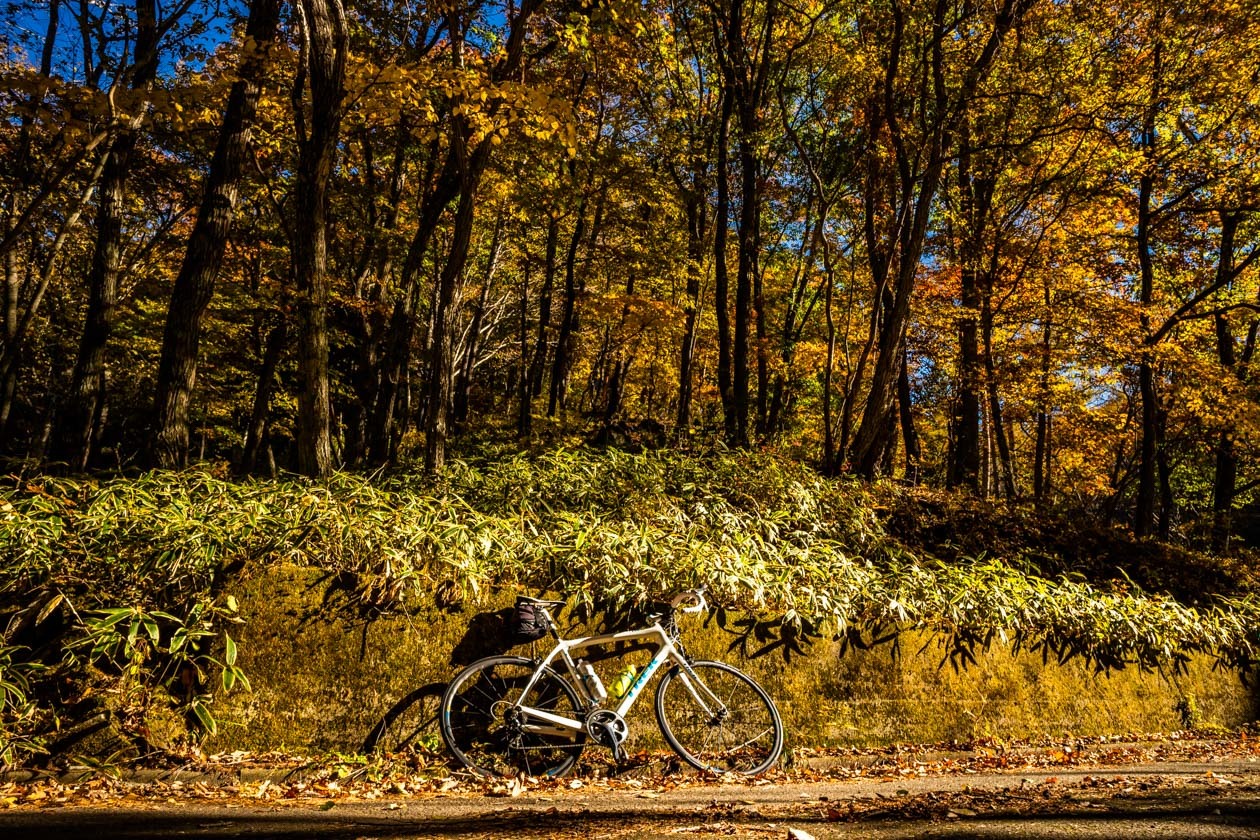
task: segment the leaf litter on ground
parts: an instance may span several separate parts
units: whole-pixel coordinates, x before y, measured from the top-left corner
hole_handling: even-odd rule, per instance
[[[649,801],[679,787],[745,785],[751,788],[787,782],[829,782],[864,779],[891,782],[918,777],[1130,765],[1161,762],[1193,762],[1260,757],[1260,739],[1246,730],[1225,735],[1190,732],[1029,741],[985,739],[964,743],[900,745],[870,749],[844,748],[797,748],[788,765],[756,778],[677,771],[668,755],[640,752],[619,769],[609,764],[583,762],[580,773],[562,779],[516,778],[486,780],[454,768],[443,755],[408,753],[371,758],[335,756],[316,758],[272,752],[255,754],[239,751],[176,763],[168,756],[146,768],[75,768],[59,773],[10,773],[0,784],[0,809],[34,807],[142,806],[147,803],[200,801],[242,805],[385,801],[413,797],[476,796],[517,798],[526,795],[579,798],[605,791],[623,791]],[[898,796],[873,799],[902,813],[912,806],[964,819],[988,793],[907,795],[901,788]],[[1024,778],[1007,797],[1044,798],[1057,780],[1051,777],[1039,783]],[[1116,787],[1101,776],[1087,776],[1081,787],[1106,791]],[[856,808],[851,804],[825,809],[827,819],[841,819]],[[1234,782],[1209,771],[1200,782],[1225,788]],[[942,795],[951,805],[935,807]]]

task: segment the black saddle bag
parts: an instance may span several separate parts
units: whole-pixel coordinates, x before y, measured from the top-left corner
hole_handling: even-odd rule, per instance
[[[546,635],[548,628],[539,608],[536,604],[524,599],[518,599],[512,614],[510,625],[510,633],[513,644],[519,644],[535,641]]]

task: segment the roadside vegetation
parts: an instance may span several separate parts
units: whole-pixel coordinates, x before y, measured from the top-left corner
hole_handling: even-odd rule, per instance
[[[1106,542],[1115,566],[1072,571],[1072,556],[1007,540],[1002,555],[960,551],[949,542],[886,524],[933,503],[932,528],[954,515],[979,528],[975,506],[944,504],[914,489],[822,478],[807,466],[769,455],[716,451],[704,454],[644,453],[557,448],[538,455],[497,452],[450,464],[439,480],[410,474],[371,477],[338,473],[325,480],[232,480],[203,469],[96,481],[42,477],[8,482],[0,499],[0,615],[7,629],[0,664],[4,764],[56,750],[60,735],[94,718],[103,696],[137,739],[153,705],[171,706],[186,718],[192,736],[216,730],[212,694],[250,686],[237,664],[233,625],[243,620],[228,584],[264,564],[291,563],[325,573],[325,608],[368,619],[437,603],[446,609],[476,603],[500,588],[553,593],[573,600],[580,612],[616,618],[679,589],[705,583],[717,606],[712,619],[740,633],[745,650],[802,653],[819,636],[838,636],[854,646],[896,642],[901,630],[923,630],[941,637],[954,667],[966,666],[974,652],[998,641],[1060,660],[1081,656],[1100,671],[1131,666],[1178,671],[1197,653],[1245,673],[1256,659],[1260,606],[1248,577],[1216,559],[1186,551],[1218,584],[1195,605],[1138,585],[1123,565],[1130,553],[1137,568],[1150,568],[1143,546],[1117,531]],[[1000,526],[1006,513],[992,509],[988,517]]]

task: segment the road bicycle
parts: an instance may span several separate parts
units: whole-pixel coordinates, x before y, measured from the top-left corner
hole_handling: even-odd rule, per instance
[[[664,739],[685,763],[703,771],[757,775],[772,767],[782,751],[784,734],[780,715],[768,693],[749,676],[724,662],[689,659],[679,639],[678,613],[700,613],[707,608],[703,588],[678,594],[663,612],[647,617],[648,627],[567,640],[562,639],[551,613],[565,602],[523,597],[517,600],[517,615],[527,614],[525,638],[533,640],[549,633],[557,643],[545,657],[493,656],[474,662],[452,679],[439,707],[439,733],[461,765],[481,776],[561,777],[575,766],[588,739],[611,750],[618,762],[624,760],[624,745],[630,733],[627,715],[649,681],[664,667],[655,695],[655,716]],[[588,661],[573,658],[576,652],[600,653],[601,646],[636,644],[632,650],[655,649],[651,661],[638,673],[626,668],[610,696]],[[630,651],[613,652],[620,658]]]

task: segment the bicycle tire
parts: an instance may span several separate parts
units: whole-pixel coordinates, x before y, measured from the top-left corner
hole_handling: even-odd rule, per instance
[[[768,693],[750,677],[732,666],[720,662],[697,660],[690,665],[700,681],[724,704],[725,712],[715,715],[699,704],[687,684],[682,667],[677,664],[661,678],[656,694],[655,708],[658,724],[667,743],[683,760],[696,769],[720,774],[730,772],[751,776],[759,775],[774,765],[783,750],[784,732],[779,713]]]
[[[392,754],[407,752],[424,752],[438,749],[440,740],[438,723],[440,703],[448,684],[444,682],[434,682],[419,687],[402,698],[391,707],[365,738],[360,750],[365,756],[377,752]]]
[[[585,732],[569,732],[545,735],[526,731],[511,722],[507,713],[538,666],[530,659],[512,656],[494,656],[475,661],[453,678],[442,698],[439,715],[440,733],[448,749],[464,767],[481,776],[515,776],[522,772],[529,776],[558,778],[569,772],[576,763],[586,741]],[[545,668],[525,700],[525,704],[580,720],[582,705],[570,684],[550,668]]]

